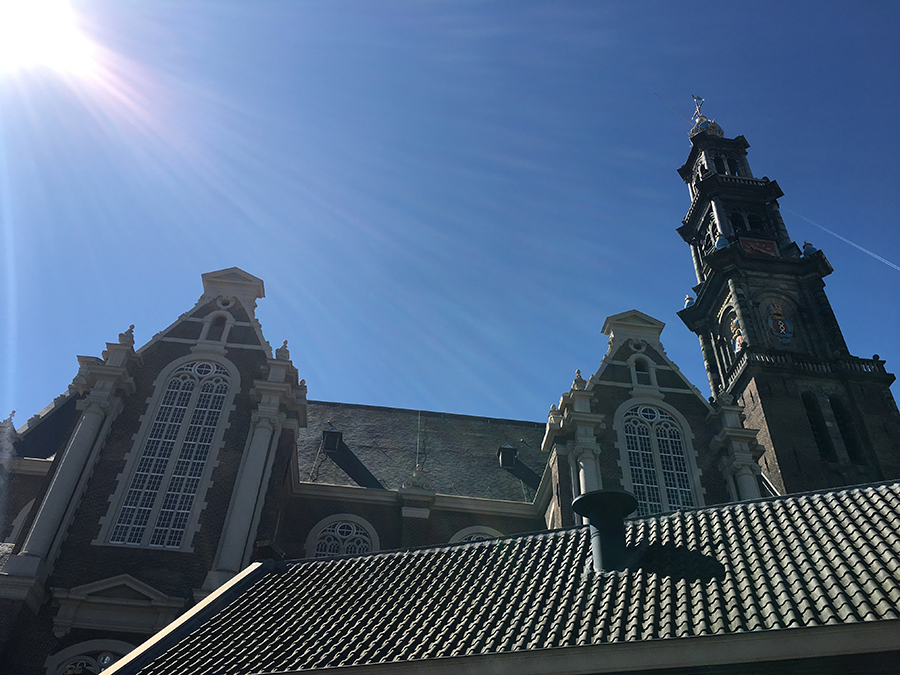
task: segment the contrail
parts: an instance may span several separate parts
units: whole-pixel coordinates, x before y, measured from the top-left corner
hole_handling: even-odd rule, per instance
[[[794,211],[790,209],[784,209],[822,230],[849,244],[854,247],[881,262],[900,272],[900,266],[878,255],[872,251],[859,245],[839,234]]]

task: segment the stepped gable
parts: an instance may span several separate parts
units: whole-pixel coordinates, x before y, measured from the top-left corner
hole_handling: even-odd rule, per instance
[[[177,645],[160,636],[117,665],[125,672],[187,674],[292,672],[311,669],[410,662],[483,668],[486,659],[520,655],[522,662],[549,654],[560,660],[577,653],[597,655],[590,672],[611,672],[619,653],[645,654],[630,664],[651,663],[654,653],[673,660],[659,668],[710,663],[707,647],[726,644],[718,659],[760,662],[775,648],[776,658],[796,657],[802,638],[818,635],[809,657],[841,654],[829,643],[849,633],[841,628],[856,626],[855,650],[861,652],[879,651],[875,629],[892,636],[880,649],[896,665],[900,602],[900,482],[831,492],[822,492],[671,513],[626,522],[626,537],[632,562],[626,572],[593,573],[586,526],[475,543],[287,564],[286,573],[265,573],[226,608],[209,617],[200,610],[184,627],[173,627],[173,638],[195,625],[199,626]],[[690,649],[671,650],[683,639],[690,639]],[[634,651],[653,640],[654,650]]]

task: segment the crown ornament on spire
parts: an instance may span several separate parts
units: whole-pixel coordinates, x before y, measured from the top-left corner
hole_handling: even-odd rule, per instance
[[[698,96],[692,95],[695,105],[695,112],[692,118],[694,125],[689,134],[691,138],[702,132],[705,132],[713,136],[720,137],[724,137],[724,130],[713,120],[711,120],[702,114],[701,108],[706,99]]]

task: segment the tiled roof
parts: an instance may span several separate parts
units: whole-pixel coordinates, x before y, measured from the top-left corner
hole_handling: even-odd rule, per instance
[[[268,573],[226,607],[139,672],[144,673],[255,673],[389,662],[705,635],[719,635],[900,619],[900,483],[712,507],[629,521],[625,526],[633,562],[626,572],[592,573],[587,528],[582,527],[453,546],[290,563],[285,574]]]
[[[331,425],[343,434],[343,440],[361,462],[387,490],[396,490],[411,476],[417,462],[423,462],[429,479],[436,493],[515,501],[532,502],[535,490],[515,476],[499,467],[497,449],[507,442],[518,449],[519,462],[532,471],[535,484],[540,480],[547,458],[540,450],[545,424],[539,423],[361,405],[309,401],[307,407],[307,427],[299,431],[298,445],[300,478],[305,482],[352,486],[357,484],[321,450],[322,432]]]

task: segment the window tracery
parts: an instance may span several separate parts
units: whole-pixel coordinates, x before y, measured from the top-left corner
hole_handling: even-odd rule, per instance
[[[638,500],[640,516],[694,506],[695,502],[690,479],[682,433],[676,420],[666,411],[652,406],[638,405],[629,409],[624,416],[624,430],[627,459],[631,477],[631,488]]]
[[[219,425],[230,383],[229,371],[217,363],[206,361],[195,361],[179,366],[168,380],[143,446],[109,539],[108,543],[173,548],[181,547],[214,438]]]
[[[314,551],[314,557],[328,557],[340,555],[357,555],[371,552],[373,548],[372,539],[366,529],[359,524],[348,520],[334,521],[322,529],[317,538]]]

